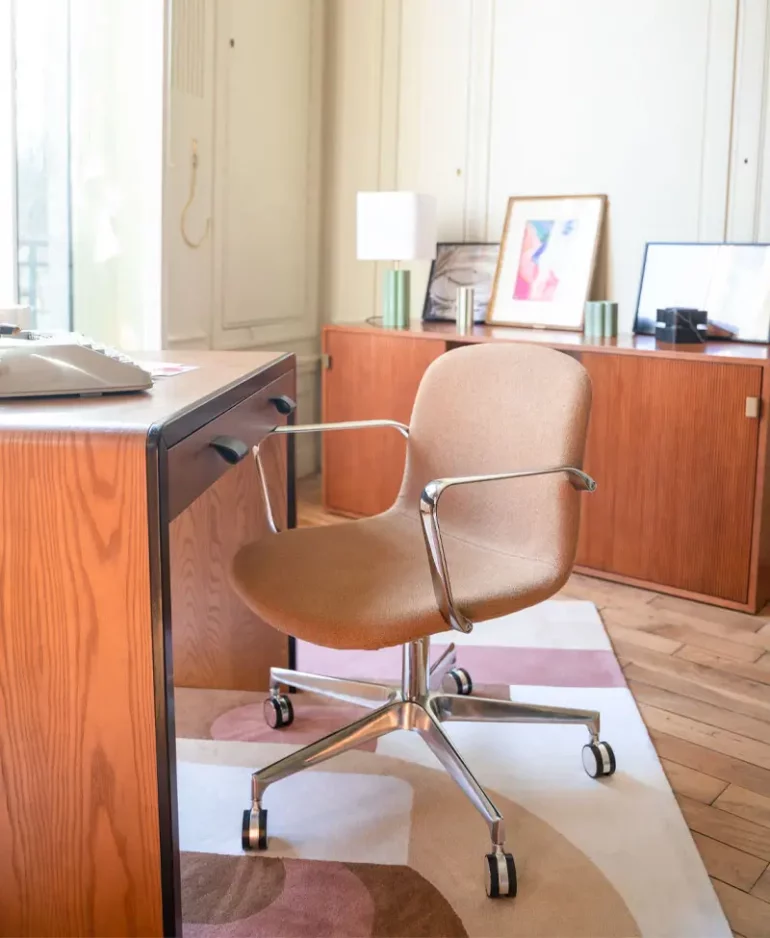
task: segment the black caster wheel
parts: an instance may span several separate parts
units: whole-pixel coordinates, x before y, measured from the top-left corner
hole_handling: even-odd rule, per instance
[[[270,728],[277,729],[288,727],[293,723],[294,717],[293,707],[290,698],[286,695],[267,696],[263,705],[263,710],[265,721]]]
[[[252,809],[243,811],[242,832],[242,846],[245,851],[250,851],[266,850],[268,845],[267,828],[267,809]]]
[[[467,670],[461,667],[457,667],[449,671],[446,675],[443,682],[444,690],[450,693],[462,695],[471,695],[473,690],[473,685],[471,677]]]
[[[585,771],[590,777],[595,778],[607,777],[613,775],[616,769],[616,761],[614,753],[610,745],[602,741],[584,745],[582,752],[582,760]]]
[[[515,897],[517,893],[517,879],[515,866],[512,854],[501,851],[487,854],[485,858],[485,879],[486,893],[489,898]]]

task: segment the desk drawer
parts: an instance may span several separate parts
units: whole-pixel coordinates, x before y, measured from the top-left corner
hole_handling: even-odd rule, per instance
[[[228,410],[168,450],[168,468],[169,490],[168,495],[169,521],[178,515],[229,469],[231,465],[210,445],[214,439],[221,436],[232,437],[244,443],[250,448],[261,441],[275,426],[286,423],[288,418],[279,412],[274,401],[283,395],[293,402],[295,394],[294,377],[293,373],[283,376]],[[250,452],[244,459],[253,459]]]

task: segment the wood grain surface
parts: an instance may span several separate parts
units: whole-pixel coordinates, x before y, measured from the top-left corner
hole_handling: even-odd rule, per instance
[[[584,353],[580,359],[591,376],[594,392],[585,468],[598,482],[597,492],[584,502],[577,562],[582,566],[743,603],[748,600],[759,420],[745,417],[745,397],[760,395],[762,369],[754,366],[662,360],[652,357],[624,357]]]
[[[390,419],[408,424],[418,386],[427,366],[447,349],[443,342],[404,342],[392,334],[326,330],[324,334],[324,351],[331,356],[331,368],[323,372],[323,402],[324,420],[331,421]],[[393,429],[365,429],[323,433],[322,438],[324,501],[327,508],[355,515],[372,515],[385,510],[393,504],[400,488],[405,464],[406,444],[400,433]]]
[[[169,539],[174,667],[175,686],[240,690],[264,690],[268,688],[270,666],[288,666],[288,639],[257,617],[234,592],[229,582],[229,567],[235,552],[246,543],[270,536],[254,459],[248,457],[229,470],[171,523]],[[284,439],[273,437],[262,444],[262,452],[277,523],[282,527],[286,525],[286,447]],[[291,583],[291,571],[287,571],[287,589]]]
[[[151,391],[137,393],[108,395],[90,398],[67,397],[57,398],[33,398],[0,404],[0,429],[73,429],[99,431],[109,430],[145,432],[153,425],[160,425],[197,409],[229,387],[239,384],[260,371],[273,369],[279,373],[294,373],[294,357],[271,351],[175,351],[134,353],[133,357],[139,362],[163,361],[191,365],[193,370],[167,377],[157,378]]]
[[[359,322],[327,325],[323,331],[350,334],[386,335],[394,340],[409,341],[415,340],[465,344],[494,341],[524,341],[572,351],[587,350],[592,352],[627,355],[653,354],[659,358],[709,362],[729,361],[761,365],[770,361],[770,345],[713,341],[693,346],[657,343],[654,336],[620,334],[617,338],[590,337],[576,331],[533,328],[523,328],[482,324],[475,325],[471,334],[459,334],[454,323],[434,322],[412,322],[409,327],[402,329],[384,329],[380,326]]]
[[[752,546],[753,558],[750,574],[749,592],[752,605],[757,610],[764,607],[770,600],[770,370],[764,368],[760,404],[758,451],[756,471],[756,495],[754,511],[754,526]]]
[[[172,447],[168,452],[169,500],[168,510],[169,518],[174,518],[229,470],[229,465],[210,444],[218,436],[235,438],[251,447],[267,436],[274,427],[285,424],[286,418],[278,413],[270,399],[283,395],[295,396],[294,375],[287,375],[269,384],[263,389],[249,396]]]
[[[4,935],[158,935],[162,932],[158,814],[147,523],[145,434],[86,435],[67,432],[0,433],[0,607],[0,932]]]

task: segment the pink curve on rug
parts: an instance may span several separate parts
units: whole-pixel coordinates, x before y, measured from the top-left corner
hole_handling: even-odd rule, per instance
[[[352,705],[340,704],[315,704],[311,695],[303,694],[293,698],[296,715],[295,722],[290,726],[277,731],[268,727],[264,720],[261,702],[232,709],[219,716],[212,724],[210,729],[211,739],[255,742],[278,742],[293,745],[300,745],[312,742],[361,717],[365,711]],[[377,740],[364,742],[359,748],[365,751],[376,751]]]
[[[329,862],[321,864],[305,861],[284,859],[285,877],[282,892],[269,906],[251,916],[223,924],[184,923],[184,938],[305,938],[311,934],[317,938],[365,938],[372,935],[375,911],[373,898],[359,878],[342,863]]]
[[[623,673],[613,652],[608,650],[597,650],[461,645],[457,650],[457,663],[470,672],[474,682],[513,685],[599,688],[626,687]],[[397,683],[400,670],[400,648],[389,648],[374,652],[331,649],[298,641],[297,657],[300,670],[343,677],[385,681]],[[432,650],[434,654],[439,654],[443,646],[435,645]]]

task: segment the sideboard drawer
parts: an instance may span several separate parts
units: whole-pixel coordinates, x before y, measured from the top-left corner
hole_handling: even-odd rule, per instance
[[[217,437],[231,437],[245,444],[250,449],[267,436],[274,427],[285,424],[289,416],[279,412],[277,402],[282,398],[286,399],[286,405],[292,404],[295,392],[293,374],[286,374],[244,400],[171,447],[168,452],[168,476],[175,481],[168,494],[169,520],[175,518],[232,466],[211,444]],[[252,460],[250,451],[244,458]]]

